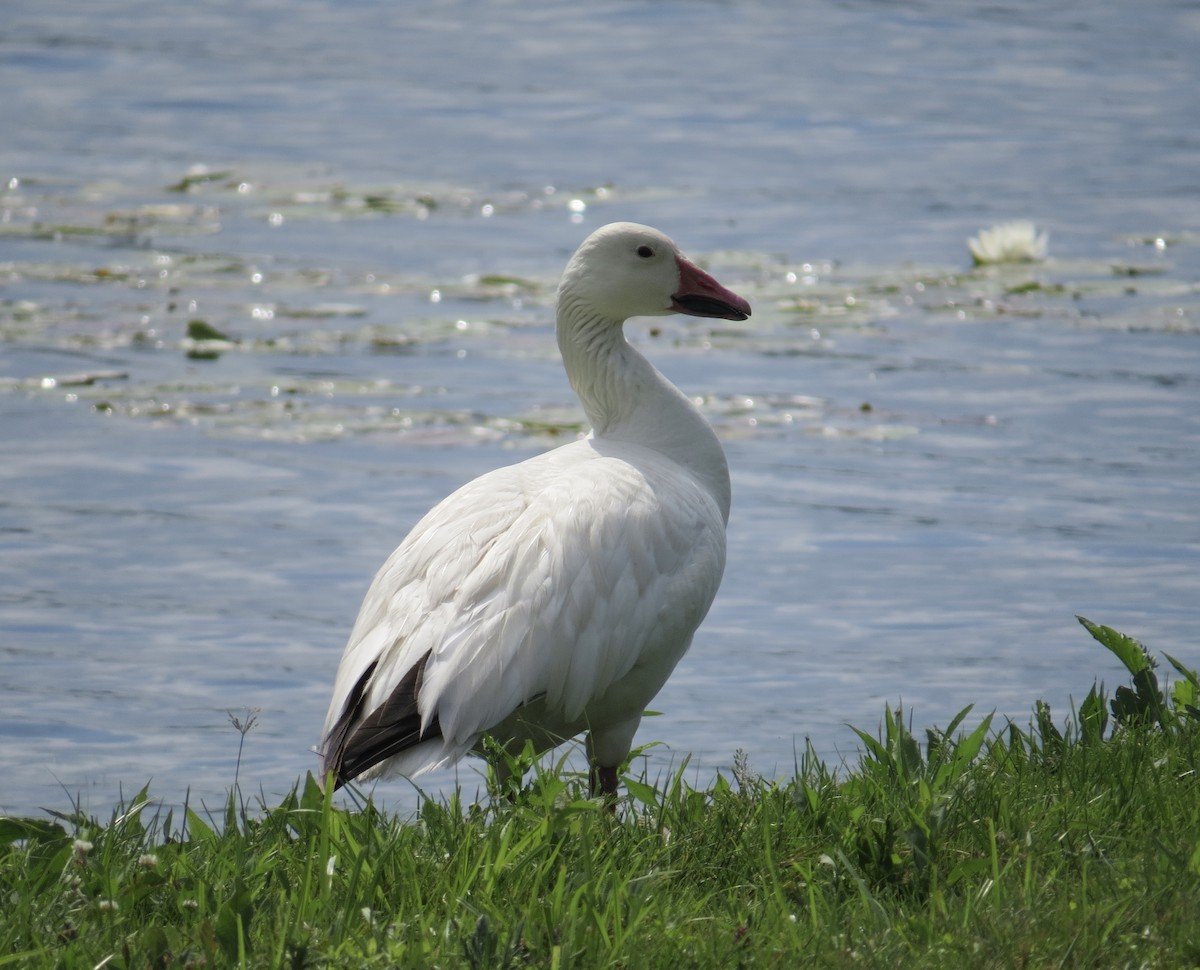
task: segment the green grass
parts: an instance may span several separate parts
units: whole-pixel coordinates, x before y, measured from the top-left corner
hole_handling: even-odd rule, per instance
[[[52,819],[0,819],[0,968],[5,967],[797,967],[1200,967],[1200,684],[1190,669],[1168,657],[1180,677],[1167,692],[1159,687],[1153,659],[1137,641],[1084,620],[1094,637],[1124,661],[1133,681],[1110,697],[1097,685],[1062,724],[1040,703],[1027,727],[986,718],[967,729],[968,709],[944,730],[914,735],[900,710],[886,710],[879,734],[863,733],[860,764],[837,772],[806,751],[791,778],[777,783],[755,777],[740,756],[731,777],[697,791],[679,770],[658,785],[630,776],[616,816],[586,796],[586,780],[555,766],[537,767],[511,800],[499,792],[484,807],[427,800],[415,818],[391,818],[364,802],[356,812],[339,809],[309,778],[278,805],[247,807],[234,789],[223,816],[155,814],[144,791],[104,824],[71,813]]]

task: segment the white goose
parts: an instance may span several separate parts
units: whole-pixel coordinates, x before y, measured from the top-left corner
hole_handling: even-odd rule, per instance
[[[457,760],[489,735],[518,752],[529,739],[542,752],[586,730],[593,789],[611,797],[643,712],[685,652],[714,597],[723,573],[730,488],[726,459],[717,438],[695,406],[624,339],[623,324],[628,317],[673,313],[744,320],[751,306],[686,259],[667,236],[649,227],[617,222],[588,236],[567,265],[558,290],[557,338],[567,374],[594,429],[589,437],[479,477],[451,494],[424,516],[380,569],[366,595],[339,667],[321,745],[321,773],[335,784],[393,775],[414,776]]]

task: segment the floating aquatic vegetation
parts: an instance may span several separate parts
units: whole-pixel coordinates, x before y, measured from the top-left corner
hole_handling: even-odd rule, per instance
[[[0,301],[0,349],[19,346],[38,362],[23,372],[19,355],[0,385],[0,393],[74,395],[97,412],[193,425],[208,433],[302,439],[387,432],[417,443],[497,442],[512,448],[540,447],[580,432],[583,419],[576,411],[526,412],[528,398],[489,387],[487,378],[515,360],[536,362],[559,380],[552,311],[560,266],[498,263],[471,275],[457,275],[452,261],[406,262],[377,254],[393,228],[363,222],[335,228],[343,250],[317,222],[411,214],[419,218],[469,219],[546,211],[593,217],[595,207],[679,198],[681,190],[648,188],[468,187],[423,181],[378,185],[322,184],[303,172],[193,169],[171,186],[178,194],[148,201],[143,189],[108,183],[69,187],[24,182],[0,198],[0,232],[19,238],[21,258],[0,264],[0,278],[14,298]],[[1189,332],[1200,330],[1200,289],[1163,256],[1200,240],[1195,234],[1164,231],[1117,237],[1115,253],[1043,263],[1046,235],[1026,223],[993,227],[971,242],[977,261],[1026,260],[967,273],[956,267],[905,264],[865,265],[754,250],[697,252],[692,255],[752,299],[754,318],[738,324],[666,316],[633,323],[628,335],[657,361],[712,352],[749,358],[882,357],[878,348],[906,339],[914,327],[1006,320],[1058,327]],[[702,406],[724,436],[803,433],[879,440],[911,433],[924,422],[853,403],[834,406],[755,394],[711,393]],[[444,407],[438,388],[366,387],[338,376],[330,387],[292,379],[308,369],[326,373],[411,373],[452,386],[458,407]],[[278,212],[296,237],[278,250],[262,243],[262,219]],[[239,224],[252,235],[226,247],[198,233],[220,234]],[[81,369],[96,380],[69,388],[68,375]],[[211,387],[167,385],[184,374]],[[168,239],[189,234],[186,246]]]
[[[281,305],[275,306],[272,311],[274,316],[287,318],[321,320],[337,318],[356,318],[368,316],[368,309],[358,304],[344,303],[319,303],[308,307]]]
[[[202,319],[192,319],[187,322],[186,334],[188,339],[196,341],[214,341],[232,342],[231,338]]]
[[[234,347],[238,342],[202,319],[192,319],[187,322],[186,335],[182,343],[186,356],[194,360],[217,360],[221,353]]]
[[[76,211],[71,207],[45,206],[37,207],[31,206],[23,211],[5,207],[4,218],[0,220],[0,237],[21,238],[54,242],[68,240],[143,240],[163,236],[184,237],[215,234],[221,230],[219,210],[214,206],[187,204],[145,204],[127,208],[104,209],[99,207]]]
[[[542,448],[587,431],[581,412],[575,408],[535,408],[524,414],[500,415],[469,408],[439,407],[434,403],[446,393],[442,388],[377,379],[363,380],[303,377],[273,382],[264,377],[236,382],[202,378],[197,370],[194,378],[151,386],[126,381],[126,373],[105,372],[0,382],[0,391],[54,394],[65,391],[67,402],[90,408],[94,413],[191,427],[220,436],[302,442],[381,434],[400,436],[410,445],[455,446],[494,443],[520,448]]]
[[[882,412],[868,403],[861,403],[853,407],[835,406],[823,399],[806,395],[769,392],[751,395],[734,394],[702,397],[696,401],[722,437],[732,439],[797,432],[827,438],[849,438],[874,441],[894,440],[910,437],[919,433],[918,427],[910,421],[903,421],[900,415]]]
[[[500,274],[485,274],[477,277],[468,277],[468,281],[473,278],[481,287],[494,288],[509,292],[536,292],[542,285],[536,281],[519,277]]]
[[[593,207],[616,204],[630,205],[685,195],[689,190],[660,187],[623,188],[610,183],[579,187],[545,185],[502,189],[422,180],[378,185],[314,184],[308,174],[289,171],[285,165],[240,174],[228,169],[213,170],[197,164],[165,189],[172,192],[228,198],[230,204],[244,205],[274,225],[282,225],[291,219],[310,220],[389,216],[408,216],[420,220],[439,217],[491,218],[505,214],[551,210],[563,211],[572,222],[580,222]]]
[[[198,187],[216,182],[229,182],[232,178],[234,173],[230,170],[210,170],[203,164],[193,166],[182,178],[166,187],[167,191],[186,193]]]
[[[981,231],[977,236],[968,240],[968,247],[976,265],[1041,261],[1046,257],[1048,245],[1048,234],[1044,231],[1039,232],[1032,222],[1024,220],[1002,223]]]
[[[1147,246],[1152,247],[1159,252],[1163,252],[1170,247],[1183,246],[1194,246],[1200,244],[1200,232],[1196,231],[1180,230],[1127,236],[1125,241],[1132,246]]]
[[[24,378],[10,378],[0,379],[0,391],[52,391],[64,388],[92,387],[99,383],[128,380],[129,374],[124,371],[99,371],[28,377]]]
[[[1166,272],[1167,267],[1160,264],[1150,264],[1138,265],[1121,263],[1123,264],[1113,264],[1111,268],[1114,275],[1132,277],[1148,275],[1159,275]]]

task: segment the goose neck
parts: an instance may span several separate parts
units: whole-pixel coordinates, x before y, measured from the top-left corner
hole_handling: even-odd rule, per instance
[[[557,330],[558,344],[568,378],[580,401],[595,432],[600,435],[625,420],[636,406],[636,396],[645,393],[638,380],[638,360],[642,358],[625,340],[622,323],[589,311],[581,305],[568,303],[559,307]]]
[[[566,296],[560,298],[557,327],[558,342],[569,381],[581,402],[596,438],[627,442],[648,448],[676,462],[696,476],[728,516],[729,488],[728,466],[718,438],[696,406],[624,338],[623,321],[609,319]]]

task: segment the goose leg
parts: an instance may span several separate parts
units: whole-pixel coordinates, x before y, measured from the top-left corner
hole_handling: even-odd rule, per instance
[[[590,776],[590,789],[593,796],[599,795],[604,798],[609,812],[615,814],[618,788],[618,767],[593,764]]]

